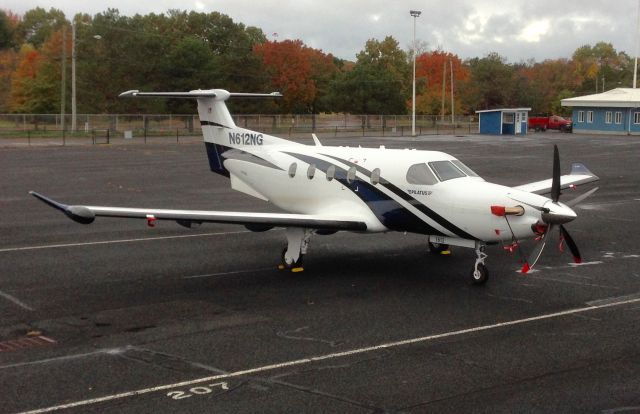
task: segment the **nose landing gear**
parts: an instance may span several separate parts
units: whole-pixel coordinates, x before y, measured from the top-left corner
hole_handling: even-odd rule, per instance
[[[489,273],[485,265],[485,260],[488,256],[485,252],[486,245],[480,243],[476,243],[475,251],[477,257],[475,261],[474,267],[471,273],[471,280],[474,285],[480,285],[485,284],[489,277]]]

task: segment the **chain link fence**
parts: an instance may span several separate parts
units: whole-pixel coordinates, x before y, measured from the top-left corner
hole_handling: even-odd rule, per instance
[[[151,115],[113,114],[79,114],[76,118],[76,131],[71,131],[71,115],[62,116],[58,114],[0,114],[0,144],[25,144],[29,145],[56,144],[87,144],[110,143],[115,141],[132,142],[168,141],[187,142],[201,139],[201,126],[197,115],[187,115],[155,114]],[[372,136],[399,137],[412,135],[411,115],[363,115],[333,114],[277,115],[259,114],[257,115],[233,115],[234,121],[240,127],[278,136],[293,139],[313,133],[323,136],[345,137]],[[473,116],[457,116],[453,122],[450,116],[416,115],[416,135],[442,135],[473,134],[478,132],[478,119]]]

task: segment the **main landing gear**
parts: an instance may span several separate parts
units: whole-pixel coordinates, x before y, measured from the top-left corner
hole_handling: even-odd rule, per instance
[[[306,253],[311,236],[314,234],[314,230],[301,228],[286,228],[285,232],[287,239],[287,245],[282,253],[281,262],[278,266],[278,270],[289,270],[294,273],[305,271],[302,264],[303,257]]]

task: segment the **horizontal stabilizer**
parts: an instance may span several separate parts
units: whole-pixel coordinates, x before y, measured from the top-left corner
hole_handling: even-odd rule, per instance
[[[282,97],[282,94],[278,92],[274,92],[266,94],[260,93],[231,93],[222,89],[212,89],[210,90],[194,90],[186,92],[142,92],[138,90],[132,90],[121,93],[118,97],[140,97],[163,98],[184,98],[188,99],[209,98],[224,101],[232,97],[237,98],[277,98]]]
[[[592,173],[587,167],[580,163],[572,163],[570,174],[560,176],[560,189],[565,189],[570,187],[574,187],[594,182],[599,180],[599,177]],[[541,195],[548,194],[551,192],[552,184],[552,178],[540,181],[534,182],[514,187],[515,189]]]

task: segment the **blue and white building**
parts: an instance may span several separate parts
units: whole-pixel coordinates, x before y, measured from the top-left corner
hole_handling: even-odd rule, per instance
[[[562,99],[561,106],[572,107],[573,133],[579,133],[640,135],[640,89],[626,88],[617,88],[598,94]]]
[[[498,109],[476,111],[479,117],[479,131],[481,134],[504,135],[523,135],[527,133],[528,113],[532,108],[504,108]]]

